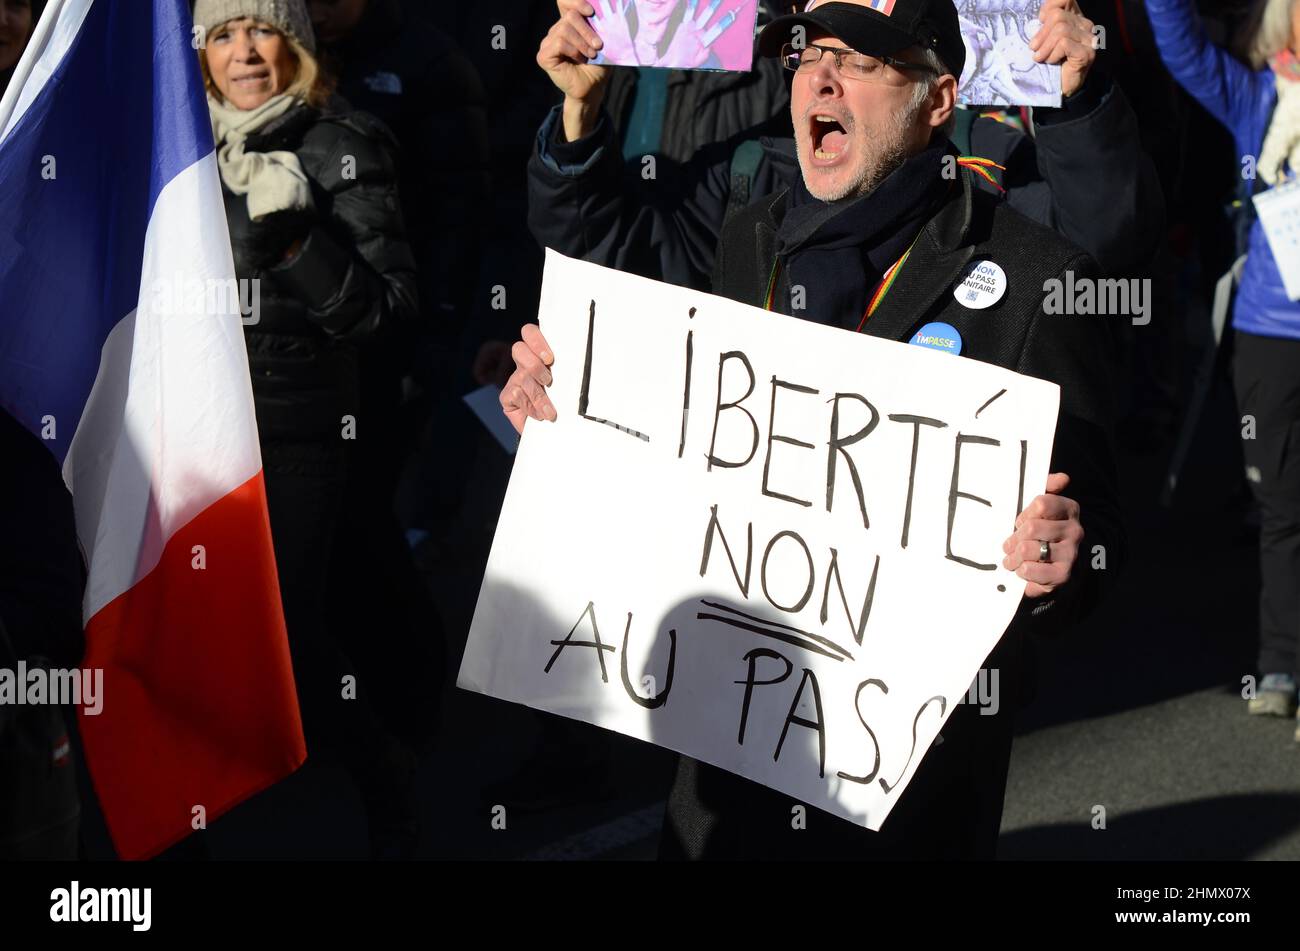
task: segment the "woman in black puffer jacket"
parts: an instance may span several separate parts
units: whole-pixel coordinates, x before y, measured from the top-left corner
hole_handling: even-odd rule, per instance
[[[280,588],[309,753],[334,751],[357,782],[370,820],[372,847],[378,855],[409,855],[416,838],[411,797],[416,757],[383,727],[343,643],[331,634],[329,620],[352,593],[328,582],[353,445],[364,436],[366,421],[359,418],[358,349],[400,341],[417,317],[414,263],[403,232],[390,139],[379,123],[331,98],[314,57],[314,40],[303,0],[198,0],[193,17],[204,41],[199,57],[207,88],[236,272],[246,290],[245,329]]]

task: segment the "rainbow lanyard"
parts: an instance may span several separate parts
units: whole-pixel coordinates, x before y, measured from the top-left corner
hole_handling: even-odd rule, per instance
[[[906,250],[883,274],[856,329],[859,333],[867,321],[875,312],[893,285],[898,274],[920,236],[919,232]],[[990,167],[1005,171],[1005,167],[993,162],[989,159],[972,156],[963,156],[958,158],[958,165],[970,171],[981,175],[1001,191],[1006,191],[992,176],[987,170]],[[780,261],[777,257],[773,263],[769,278],[763,306],[765,310],[774,311],[774,307],[777,282],[780,270]]]
[[[995,168],[1005,172],[1005,167],[998,164],[989,159],[975,156],[960,156],[957,161],[958,165],[970,171],[983,177],[1001,193],[1005,194],[1006,190],[992,175],[987,169]]]

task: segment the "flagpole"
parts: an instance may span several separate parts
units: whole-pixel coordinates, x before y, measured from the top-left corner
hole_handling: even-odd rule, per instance
[[[21,94],[37,62],[45,50],[54,27],[67,0],[50,0],[43,13],[0,101],[0,147],[8,136],[10,120]]]

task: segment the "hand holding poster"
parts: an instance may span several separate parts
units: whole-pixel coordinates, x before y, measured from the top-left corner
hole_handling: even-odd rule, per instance
[[[734,771],[871,829],[878,829],[1020,604],[1025,582],[1001,566],[1001,544],[1025,503],[1045,485],[1059,398],[1057,385],[938,351],[852,334],[548,253],[539,320],[555,356],[550,394],[560,416],[556,424],[529,423],[520,446],[461,668],[459,686],[617,730]]]
[[[1036,62],[1029,43],[1041,26],[1038,18],[1041,0],[956,0],[963,40],[966,46],[966,63],[959,81],[958,102],[965,105],[1060,107],[1061,102],[1061,66]]]
[[[590,0],[595,11],[589,22],[604,44],[594,63],[601,65],[644,66],[684,69],[747,71],[751,69],[758,0]],[[1041,0],[956,0],[967,57],[959,84],[959,103],[967,105],[1059,107],[1061,100],[1061,66],[1036,62],[1029,43],[1041,25],[1038,19]],[[891,2],[872,6],[888,15]]]
[[[666,68],[739,71],[751,70],[758,0],[590,0],[595,12],[588,22],[601,38],[603,46],[594,63],[601,65],[650,66]]]

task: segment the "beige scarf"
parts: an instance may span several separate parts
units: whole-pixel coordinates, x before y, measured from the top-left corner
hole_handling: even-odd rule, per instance
[[[244,147],[247,137],[296,106],[300,100],[281,93],[253,110],[240,110],[209,96],[208,101],[220,175],[227,188],[236,195],[245,195],[250,219],[257,220],[275,212],[309,208],[312,204],[310,185],[297,156],[292,151],[246,152]]]
[[[1275,185],[1282,177],[1283,165],[1288,162],[1293,173],[1300,174],[1300,81],[1292,80],[1275,76],[1278,95],[1277,105],[1266,133],[1258,163],[1258,173],[1269,186]]]

